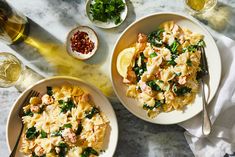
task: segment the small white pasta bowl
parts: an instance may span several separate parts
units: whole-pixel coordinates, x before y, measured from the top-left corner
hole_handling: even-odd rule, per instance
[[[140,102],[132,98],[127,97],[126,94],[127,86],[122,82],[123,78],[120,76],[116,67],[118,55],[122,50],[129,47],[136,42],[138,33],[148,34],[151,32],[156,30],[161,23],[168,21],[173,21],[181,27],[187,28],[194,32],[204,35],[204,40],[206,44],[205,51],[207,59],[210,76],[209,83],[209,89],[206,93],[208,98],[208,103],[212,100],[218,88],[221,76],[221,61],[219,52],[214,40],[210,34],[197,20],[190,16],[184,14],[171,12],[163,12],[159,13],[155,13],[142,18],[136,21],[123,31],[116,43],[114,47],[113,52],[111,63],[111,77],[113,85],[114,90],[117,96],[124,106],[133,114],[139,118],[146,121],[153,123],[166,125],[179,123],[187,120],[195,116],[202,111],[202,102],[201,93],[199,92],[196,97],[194,102],[188,105],[182,110],[173,110],[175,111],[161,113],[154,118],[149,118],[146,113],[141,106]]]
[[[36,91],[41,93],[39,94],[45,94],[46,92],[46,87],[49,86],[56,86],[58,87],[64,85],[73,85],[81,87],[84,91],[88,92],[91,96],[91,98],[97,107],[99,107],[102,112],[106,115],[109,121],[109,127],[107,128],[103,146],[105,151],[98,156],[103,157],[108,157],[113,156],[114,153],[117,145],[118,137],[118,128],[117,119],[114,111],[111,104],[110,103],[107,98],[103,95],[101,91],[94,87],[77,78],[65,76],[54,76],[56,77],[52,77],[44,79],[40,81],[33,85],[23,92],[15,102],[12,107],[8,117],[6,131],[6,135],[7,143],[10,153],[14,147],[14,146],[19,135],[20,130],[21,126],[21,120],[18,115],[18,113],[20,110],[22,103],[31,90],[35,90]],[[24,157],[24,156],[19,150],[21,144],[20,140],[16,154],[17,157]]]

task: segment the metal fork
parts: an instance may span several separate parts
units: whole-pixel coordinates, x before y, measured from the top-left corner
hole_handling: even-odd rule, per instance
[[[31,90],[26,97],[23,102],[21,106],[21,108],[18,114],[18,115],[20,118],[20,119],[22,118],[24,114],[23,107],[29,103],[30,98],[35,96],[39,96],[40,93],[36,91],[32,90]],[[20,134],[19,134],[15,145],[10,155],[8,156],[11,157],[15,157],[16,151],[18,147],[19,142],[21,137],[21,135],[23,131],[24,125],[22,121],[21,119],[21,121],[22,125],[20,130]]]
[[[211,122],[206,108],[207,104],[207,101],[205,95],[205,79],[206,81],[209,77],[209,74],[207,61],[205,53],[204,47],[200,47],[201,55],[202,72],[202,76],[200,80],[201,80],[202,89],[202,93],[203,109],[203,116],[202,129],[202,133],[206,136],[210,134],[211,130]]]

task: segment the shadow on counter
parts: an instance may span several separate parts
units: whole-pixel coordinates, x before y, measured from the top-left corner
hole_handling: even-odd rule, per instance
[[[32,64],[41,70],[41,71],[50,75],[64,75],[77,77],[86,81],[99,88],[105,95],[109,96],[113,96],[113,92],[110,80],[100,69],[101,65],[102,65],[102,61],[97,58],[104,58],[105,53],[101,53],[97,52],[92,58],[95,60],[101,61],[92,63],[87,61],[81,61],[72,57],[68,55],[66,51],[65,44],[60,41],[46,30],[30,19],[29,18],[30,28],[30,35],[26,38],[24,42],[14,45],[9,46],[23,57]]]
[[[232,7],[226,4],[219,2],[213,9],[202,14],[199,14],[195,16],[197,18],[202,22],[209,26],[216,31],[225,35],[235,40],[235,34],[230,32],[235,32],[235,8]]]

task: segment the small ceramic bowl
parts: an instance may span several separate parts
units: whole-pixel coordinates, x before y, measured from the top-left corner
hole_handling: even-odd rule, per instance
[[[70,56],[71,54],[71,56],[81,60],[85,60],[88,59],[94,55],[98,48],[98,39],[97,35],[94,30],[87,26],[79,26],[75,28],[70,31],[67,37],[66,46],[67,51]],[[94,47],[91,52],[90,52],[86,54],[72,50],[71,39],[76,32],[78,32],[78,31],[82,32],[86,32],[87,33],[90,40],[94,43]]]
[[[91,14],[90,13],[90,6],[93,2],[95,0],[87,0],[86,5],[86,13],[89,19],[94,25],[98,27],[107,29],[116,27],[122,24],[124,20],[125,20],[127,16],[128,10],[126,3],[126,0],[123,0],[123,1],[125,5],[125,9],[122,11],[120,17],[121,15],[121,22],[117,24],[116,25],[114,21],[112,21],[104,22],[96,20],[93,20],[93,18]]]

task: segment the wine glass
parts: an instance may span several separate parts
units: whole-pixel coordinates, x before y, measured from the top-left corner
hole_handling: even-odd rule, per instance
[[[217,2],[217,0],[184,0],[186,8],[188,9],[191,14],[196,14],[205,13],[205,12],[210,10],[214,8],[216,6]]]
[[[44,78],[40,75],[28,67],[23,64],[22,63],[17,57],[10,53],[4,52],[0,52],[0,87],[3,88],[12,87],[10,86],[15,86],[18,90],[22,92],[23,91],[31,85],[36,82]]]

